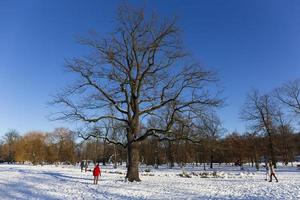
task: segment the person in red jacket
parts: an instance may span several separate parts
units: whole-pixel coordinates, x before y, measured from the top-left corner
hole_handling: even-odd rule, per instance
[[[99,164],[98,162],[94,168],[93,172],[94,180],[94,184],[98,184],[98,179],[100,175],[101,177],[101,171],[99,165]]]

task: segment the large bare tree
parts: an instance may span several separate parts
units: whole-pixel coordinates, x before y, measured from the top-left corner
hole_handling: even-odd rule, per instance
[[[98,123],[104,120],[111,119],[124,125],[126,140],[126,144],[113,141],[107,138],[107,140],[116,144],[120,144],[128,149],[128,168],[126,177],[131,181],[140,181],[138,170],[139,162],[139,145],[141,141],[150,136],[169,137],[176,113],[203,114],[208,107],[217,107],[221,102],[213,85],[216,81],[214,73],[201,67],[197,63],[191,62],[190,56],[184,51],[180,37],[180,32],[174,20],[159,20],[156,15],[146,16],[143,10],[122,6],[118,11],[115,30],[105,38],[101,39],[96,34],[86,39],[81,39],[80,43],[89,47],[92,51],[90,56],[68,60],[66,65],[69,71],[78,75],[78,81],[62,90],[53,100],[54,104],[62,105],[63,109],[54,115],[54,119],[63,120],[77,120],[89,123]],[[147,128],[141,125],[151,117],[158,117],[168,107],[168,113],[164,127],[154,128]]]

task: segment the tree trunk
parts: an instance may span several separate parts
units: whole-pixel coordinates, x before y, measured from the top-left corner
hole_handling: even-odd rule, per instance
[[[128,165],[126,178],[131,182],[136,181],[138,182],[141,181],[139,177],[139,142],[132,142],[134,143],[129,142],[128,145],[127,149],[128,151]],[[128,141],[132,141],[133,138],[131,138],[130,139],[130,135],[128,138]],[[133,136],[132,134],[131,137],[134,137]]]
[[[167,152],[169,163],[169,167],[170,169],[174,167],[174,158],[172,150],[172,142],[170,141],[168,141],[168,147]]]
[[[272,163],[273,164],[275,168],[277,168],[275,155],[274,152],[273,143],[272,139],[271,134],[268,134],[269,144],[269,151]]]
[[[103,152],[102,163],[105,167],[106,163],[106,142],[104,139],[103,144]],[[97,143],[98,145],[98,142]]]
[[[117,167],[117,156],[116,149],[116,145],[114,145],[114,169],[118,168]]]
[[[254,147],[254,159],[255,165],[257,172],[259,169],[259,163],[258,159],[259,161],[258,157],[256,145]]]
[[[210,168],[213,169],[213,151],[211,151],[210,154]]]
[[[159,146],[159,142],[160,141],[156,140],[155,153],[155,169],[158,169],[159,163],[158,155],[159,149],[158,150]]]

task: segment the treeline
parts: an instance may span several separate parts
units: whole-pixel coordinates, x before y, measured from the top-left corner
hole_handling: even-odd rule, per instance
[[[140,159],[141,163],[158,167],[159,165],[166,164],[171,168],[176,164],[180,166],[184,166],[188,163],[192,163],[196,165],[202,164],[204,168],[212,168],[214,163],[234,163],[238,164],[247,163],[252,163],[252,166],[258,167],[257,163],[264,162],[268,154],[268,137],[250,133],[242,134],[235,132],[224,137],[216,136],[212,138],[203,136],[199,141],[175,140],[177,141],[160,141],[155,137],[150,137],[143,141],[141,146]],[[82,160],[90,160],[104,164],[109,163],[114,163],[115,167],[127,161],[127,150],[119,145],[107,143],[105,140],[94,138],[79,141],[76,133],[64,128],[59,128],[49,133],[40,132],[38,131],[30,132],[22,136],[13,130],[6,133],[2,140],[0,147],[0,156],[4,162],[30,162],[33,164],[53,164],[57,163],[70,164],[74,164]],[[295,160],[295,156],[300,154],[300,133],[294,133],[289,128],[284,135],[279,130],[273,136],[274,146],[277,162],[282,162],[286,164]]]
[[[209,163],[209,167],[213,167],[212,163],[252,163],[252,166],[261,162],[265,162],[269,158],[268,149],[268,137],[260,135],[247,133],[243,134],[235,132],[224,137],[219,137],[212,139],[204,138],[199,142],[196,143],[187,141],[173,141],[175,142],[168,141],[159,143],[157,139],[155,138],[144,141],[142,147],[142,160],[145,164],[154,165],[164,164],[168,163],[172,167],[176,163],[180,165],[184,165],[188,163],[202,164]],[[272,135],[276,158],[276,162],[282,162],[286,164],[289,162],[295,161],[295,156],[300,154],[300,133],[294,133],[290,131],[283,134],[279,131]]]
[[[205,139],[201,142],[197,143],[193,143],[185,141],[183,142],[178,141],[174,142],[165,142],[159,143],[155,138],[144,141],[142,147],[141,158],[142,162],[148,165],[153,165],[157,166],[161,164],[168,164],[171,168],[176,162],[179,166],[183,166],[187,163],[202,164],[208,163],[209,167],[213,169],[213,163],[235,163],[240,165],[244,163],[252,163],[252,165],[258,167],[258,163],[265,162],[268,158],[268,138],[264,136],[255,135],[247,133],[242,135],[235,132],[222,138],[219,138],[213,141]],[[288,133],[286,136],[279,133],[276,133],[273,138],[276,157],[276,162],[282,162],[285,164],[295,161],[295,156],[300,154],[300,134]]]
[[[5,134],[2,140],[0,148],[0,156],[3,161],[9,162],[23,162],[28,161],[34,164],[52,163],[59,162],[68,162],[73,163],[77,160],[76,153],[77,143],[76,145],[74,134],[70,130],[63,128],[59,128],[50,133],[47,133],[39,131],[33,131],[21,136],[17,131],[13,130],[10,131]]]
[[[107,144],[102,141],[94,139],[80,141],[75,133],[68,129],[64,128],[58,128],[51,132],[45,133],[47,132],[35,131],[29,132],[21,136],[16,130],[12,130],[4,134],[0,144],[0,160],[3,162],[13,163],[17,162],[20,163],[29,162],[35,165],[38,164],[54,164],[58,163],[69,164],[74,164],[82,160],[91,160],[95,162],[101,162],[104,164],[107,162],[117,162],[121,163],[126,160],[126,152],[124,152],[122,148]]]
[[[13,130],[4,135],[0,144],[0,157],[2,161],[11,162],[23,162],[28,161],[35,164],[63,162],[73,164],[81,160],[90,160],[97,162],[117,164],[127,162],[130,154],[128,146],[138,142],[138,161],[144,164],[158,166],[162,164],[168,164],[171,168],[176,163],[182,166],[188,163],[200,164],[207,163],[212,167],[212,163],[236,163],[240,165],[246,162],[258,167],[260,162],[271,160],[275,164],[279,161],[286,164],[295,160],[300,154],[300,133],[295,131],[300,111],[300,79],[287,83],[269,93],[260,94],[256,89],[249,93],[241,110],[241,118],[247,122],[249,132],[243,133],[237,133],[225,134],[221,121],[214,113],[207,110],[204,116],[200,111],[195,115],[187,115],[171,112],[169,107],[154,117],[149,117],[144,123],[140,122],[139,131],[135,136],[128,141],[128,125],[124,122],[117,122],[113,119],[104,120],[84,129],[74,131],[64,128],[59,128],[49,133],[37,131],[30,132],[22,136]]]

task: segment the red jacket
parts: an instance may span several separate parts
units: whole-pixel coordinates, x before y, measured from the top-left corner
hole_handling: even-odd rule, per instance
[[[96,165],[93,171],[93,176],[99,176],[100,175],[101,177],[101,171],[99,165]]]

